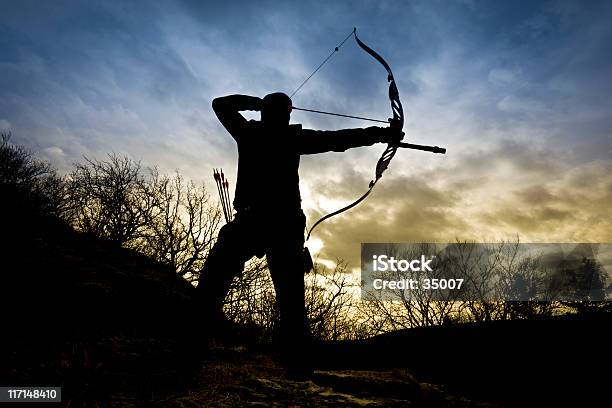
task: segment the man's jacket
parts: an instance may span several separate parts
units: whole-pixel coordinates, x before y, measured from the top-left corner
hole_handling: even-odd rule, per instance
[[[290,125],[279,128],[268,127],[262,122],[253,120],[247,121],[239,111],[254,110],[260,105],[259,98],[243,95],[231,95],[214,99],[212,106],[219,120],[237,142],[239,155],[234,207],[237,211],[248,210],[257,213],[270,213],[274,214],[291,213],[300,209],[299,175],[298,170],[301,155],[328,152],[341,152],[353,147],[368,146],[381,141],[383,137],[384,128],[376,127],[324,131],[304,129],[299,125]]]

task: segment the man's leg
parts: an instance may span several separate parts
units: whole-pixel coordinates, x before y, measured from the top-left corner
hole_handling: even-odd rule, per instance
[[[242,272],[246,261],[252,256],[249,252],[247,239],[248,233],[244,224],[236,219],[221,228],[216,244],[210,251],[204,266],[201,271],[196,291],[198,300],[198,306],[205,319],[209,324],[214,325],[223,321],[223,303],[228,292],[233,278]]]
[[[267,254],[268,263],[275,288],[277,301],[280,313],[280,326],[279,335],[280,347],[285,361],[291,370],[304,371],[309,371],[309,356],[310,349],[308,327],[305,305],[303,258],[302,254],[304,240],[303,235],[304,225],[301,217],[285,232],[279,232],[279,236],[275,237],[274,242]]]

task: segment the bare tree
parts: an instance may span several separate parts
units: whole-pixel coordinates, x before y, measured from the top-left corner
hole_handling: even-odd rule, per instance
[[[335,267],[330,270],[320,263],[315,262],[312,272],[306,275],[306,291],[305,298],[311,333],[315,338],[325,340],[336,340],[353,338],[360,332],[354,329],[359,325],[353,314],[355,310],[354,305],[356,298],[354,290],[360,288],[357,283],[351,282],[346,263],[338,260]]]
[[[245,326],[258,326],[261,331],[262,340],[269,341],[273,336],[278,326],[279,318],[279,311],[275,301],[275,291],[265,258],[252,258],[246,265],[242,274],[233,280],[224,304],[224,311],[228,319]]]
[[[73,221],[76,228],[99,237],[117,242],[122,245],[142,236],[148,222],[151,218],[154,204],[150,202],[145,179],[141,172],[140,162],[135,162],[126,157],[119,157],[114,154],[108,154],[108,161],[92,160],[85,157],[85,163],[75,164],[75,168],[69,176],[69,194],[74,210]]]
[[[49,163],[35,158],[31,152],[20,146],[16,146],[10,143],[11,134],[3,131],[0,135],[0,185],[4,194],[16,195],[11,202],[17,202],[32,209],[36,214],[63,217],[66,213],[69,205],[64,180],[55,171]]]
[[[375,291],[362,291],[362,301],[359,308],[362,315],[371,325],[374,333],[379,333],[407,328],[442,324],[451,320],[457,320],[460,310],[457,292],[449,291],[431,291],[420,285],[416,288],[389,290],[384,293]],[[439,262],[433,272],[415,271],[391,271],[379,272],[375,277],[385,280],[412,280],[420,283],[426,278],[444,278],[448,273],[448,260],[443,264]],[[384,253],[388,256],[392,256],[397,259],[414,259],[424,255],[441,258],[438,250],[435,244],[419,244],[400,249],[397,245],[387,245]]]
[[[353,338],[360,334],[363,330],[353,317],[355,296],[352,292],[358,285],[351,282],[344,263],[340,261],[335,268],[330,270],[316,262],[313,271],[305,276],[305,303],[310,326],[310,331],[314,338],[329,340]],[[265,260],[253,258],[246,266],[244,273],[234,279],[229,293],[225,301],[224,310],[228,318],[242,324],[259,326],[263,331],[263,336],[266,340],[270,340],[278,326],[279,316],[279,311],[275,301],[274,287]]]
[[[199,186],[192,182],[185,183],[182,176],[177,172],[174,177],[163,176],[155,169],[151,169],[150,174],[143,186],[145,193],[142,199],[143,207],[150,208],[145,212],[147,218],[143,231],[138,238],[129,242],[128,246],[138,250],[156,260],[169,266],[179,274],[189,281],[193,281],[198,278],[199,272],[214,241],[221,219],[219,208],[210,204],[209,196],[203,184]]]
[[[74,226],[79,230],[90,233],[100,238],[114,241],[125,247],[134,249],[172,268],[178,274],[189,281],[196,280],[214,240],[221,220],[219,208],[210,204],[208,194],[204,186],[185,181],[178,172],[172,177],[161,175],[155,167],[144,172],[139,162],[111,154],[106,161],[86,159],[84,163],[78,164],[69,177],[69,195],[73,210],[71,219]]]
[[[612,302],[609,300],[607,292],[611,291],[609,285],[606,289],[607,280],[607,276],[601,264],[596,260],[583,257],[572,266],[564,265],[563,272],[567,277],[568,282],[564,284],[571,289],[564,292],[564,300],[560,303],[566,308],[580,314],[585,314],[601,312],[608,312],[612,311]]]
[[[401,289],[365,292],[359,307],[360,318],[368,323],[373,334],[415,327],[468,321],[477,322],[506,319],[531,318],[537,316],[550,316],[558,309],[558,302],[548,301],[545,282],[546,270],[541,267],[539,256],[520,254],[518,241],[495,244],[478,244],[471,242],[459,242],[447,245],[443,252],[436,252],[435,245],[423,244],[410,246],[408,250],[399,251],[397,247],[390,245],[386,250],[387,255],[405,259],[412,259],[423,254],[435,255],[437,262],[433,272],[412,271],[379,273],[377,277],[388,280],[409,279],[420,281],[424,278],[461,278],[464,282],[462,291],[438,291],[424,290],[420,285],[414,290]]]

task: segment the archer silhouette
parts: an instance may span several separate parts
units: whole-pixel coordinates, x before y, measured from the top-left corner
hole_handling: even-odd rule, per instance
[[[280,315],[279,339],[284,362],[290,370],[305,369],[308,365],[307,353],[309,336],[305,308],[304,285],[304,242],[305,216],[301,208],[298,169],[301,155],[334,151],[341,152],[353,147],[368,146],[378,143],[399,143],[405,134],[397,127],[374,127],[326,131],[304,129],[298,124],[289,125],[292,108],[292,100],[285,93],[273,93],[261,98],[243,95],[233,95],[217,98],[213,101],[212,106],[218,118],[237,143],[239,155],[236,189],[233,204],[236,213],[234,219],[221,228],[216,244],[211,250],[201,273],[197,290],[202,311],[209,321],[209,330],[224,324],[222,307],[232,279],[243,271],[245,262],[253,256],[262,257],[265,253],[275,289]],[[261,111],[261,121],[246,121],[240,111]]]

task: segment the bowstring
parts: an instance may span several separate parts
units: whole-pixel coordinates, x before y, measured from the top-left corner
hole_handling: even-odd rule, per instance
[[[348,36],[337,46],[334,49],[324,61],[305,79],[294,91],[290,96],[290,99],[310,80],[339,50],[342,46],[351,36],[355,34],[357,28],[354,28]]]

